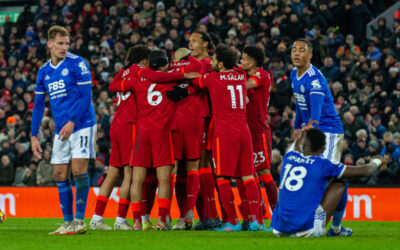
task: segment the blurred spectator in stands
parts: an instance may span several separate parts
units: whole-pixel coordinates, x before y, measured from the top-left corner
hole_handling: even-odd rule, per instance
[[[43,159],[39,162],[38,167],[36,173],[36,182],[38,186],[45,187],[51,187],[56,186],[56,184],[54,178],[54,167],[51,163],[51,151],[50,151],[46,149],[43,154]]]
[[[359,158],[364,157],[365,157],[367,152],[367,148],[366,146],[367,144],[366,139],[362,138],[358,138],[352,147],[350,152],[353,157],[353,161],[357,161]]]
[[[329,83],[330,82],[334,82],[337,80],[337,76],[339,72],[339,67],[336,66],[332,58],[330,57],[325,57],[324,62],[324,66],[320,69],[323,74]]]
[[[349,32],[354,35],[354,39],[357,45],[362,43],[365,36],[366,25],[368,21],[373,15],[367,7],[362,1],[363,0],[353,0],[351,5],[346,3],[345,8],[345,13],[347,20],[348,25],[349,23]]]
[[[277,149],[273,149],[271,152],[271,173],[275,182],[276,182],[276,185],[279,186],[280,175],[279,174],[277,168],[278,170],[278,167],[281,163],[283,158],[279,150]]]
[[[382,17],[378,19],[378,24],[377,22],[378,27],[376,29],[373,25],[372,27],[373,31],[373,35],[378,37],[380,40],[381,41],[387,41],[391,38],[392,34],[392,33],[389,27],[387,27],[386,23],[386,19],[383,17]]]
[[[9,186],[13,183],[14,179],[14,170],[13,163],[8,155],[5,154],[1,156],[0,169],[0,186]]]
[[[400,132],[400,123],[399,118],[397,114],[393,113],[390,117],[390,121],[388,123],[388,130],[393,133]]]
[[[368,144],[367,152],[365,156],[365,158],[367,161],[371,161],[372,160],[374,156],[379,155],[379,147],[380,149],[379,142],[376,140],[371,140]]]
[[[368,47],[365,55],[367,59],[372,60],[380,61],[379,60],[381,59],[382,55],[381,51],[380,50],[377,46],[375,42],[374,41],[370,41],[368,44]]]
[[[392,137],[389,134],[388,138],[385,138],[384,143],[384,148],[383,146],[381,153],[380,151],[381,156],[383,156],[387,153],[385,152],[391,152],[392,158],[393,156],[394,161],[399,162],[400,162],[400,132],[395,132]]]
[[[381,124],[381,116],[378,114],[377,114],[372,117],[372,123],[368,126],[368,130],[370,134],[370,136],[374,136],[378,139],[380,140],[383,139],[383,136],[386,131],[386,127]]]
[[[358,46],[354,44],[354,36],[350,34],[346,36],[346,41],[344,45],[340,46],[336,53],[336,58],[339,60],[345,57],[347,57],[352,61],[358,59],[361,54],[361,50],[360,50],[359,46]]]
[[[364,121],[362,117],[358,116],[359,117],[354,116],[350,111],[348,111],[344,113],[343,118],[344,122],[343,123],[344,132],[344,136],[352,141],[354,141],[356,138],[356,132],[361,129],[366,128],[367,128],[367,126]]]
[[[37,186],[36,179],[37,162],[31,161],[29,165],[29,167],[25,168],[25,170],[22,177],[22,182],[25,186],[30,187]]]

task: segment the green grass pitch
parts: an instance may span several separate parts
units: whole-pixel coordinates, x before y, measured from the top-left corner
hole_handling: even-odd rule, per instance
[[[400,249],[400,222],[354,222],[345,221],[344,225],[353,228],[353,236],[348,238],[334,238],[326,237],[310,239],[288,238],[277,238],[270,232],[224,232],[202,231],[172,231],[168,232],[152,231],[148,232],[98,231],[89,230],[83,235],[48,235],[48,232],[55,230],[61,221],[60,219],[39,219],[17,218],[8,218],[4,224],[0,224],[0,249],[4,250],[13,249],[44,249],[48,250],[55,249],[59,250],[64,249],[134,249],[138,250],[155,249],[200,249],[204,250],[209,249],[258,249],[262,250],[267,249],[349,249]],[[113,225],[114,220],[105,220],[109,225]],[[88,225],[90,220],[86,220]]]

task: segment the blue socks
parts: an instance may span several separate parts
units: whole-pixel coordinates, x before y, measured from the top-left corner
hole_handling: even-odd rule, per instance
[[[345,190],[334,213],[333,214],[333,218],[332,225],[335,229],[336,228],[340,227],[341,223],[345,210],[347,203],[347,198],[348,190],[347,183],[345,189]]]
[[[65,222],[69,222],[73,220],[73,197],[71,179],[66,179],[68,180],[57,182],[56,182],[59,194],[60,205],[61,207]]]
[[[76,214],[75,218],[83,220],[85,216],[87,201],[90,185],[88,174],[84,174],[82,175],[74,176],[74,179],[76,183]]]

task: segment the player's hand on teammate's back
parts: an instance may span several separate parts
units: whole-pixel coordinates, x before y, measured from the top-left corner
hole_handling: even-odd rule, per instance
[[[182,88],[178,86],[174,86],[174,90],[168,91],[166,93],[167,98],[174,102],[177,102],[183,99],[189,95],[188,90],[186,88]]]
[[[59,134],[59,139],[61,139],[63,141],[67,140],[70,136],[72,133],[74,129],[75,125],[72,121],[68,121],[70,122],[67,122],[61,130]]]
[[[303,131],[306,130],[313,128],[314,128],[314,124],[318,125],[319,124],[318,121],[312,120],[310,119],[308,123],[306,124],[308,125],[303,126],[302,129]]]
[[[36,136],[31,136],[31,148],[33,153],[36,158],[41,159],[42,157],[42,152],[43,152],[38,139]]]
[[[184,73],[184,78],[189,80],[194,79],[198,77],[202,77],[200,76],[202,75],[196,72],[191,72],[187,73]]]

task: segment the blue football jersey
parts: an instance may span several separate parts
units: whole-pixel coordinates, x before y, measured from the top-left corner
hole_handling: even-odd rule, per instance
[[[39,70],[37,77],[35,91],[36,94],[49,94],[51,112],[55,122],[57,134],[67,122],[71,120],[73,111],[77,110],[83,113],[79,120],[75,121],[74,132],[83,128],[91,127],[96,124],[95,114],[93,104],[82,107],[78,105],[78,101],[81,97],[83,93],[80,93],[79,85],[91,84],[91,75],[88,63],[81,57],[68,52],[65,59],[55,66],[51,64],[50,60],[43,65]]]
[[[283,233],[294,233],[308,230],[313,227],[315,210],[316,210],[321,201],[328,183],[332,177],[336,177],[340,178],[346,167],[344,164],[340,163],[336,165],[327,160],[317,156],[306,156],[296,151],[290,151],[284,157],[282,165],[278,198],[278,203],[274,210],[271,223],[271,227]]]
[[[342,122],[335,109],[333,98],[326,79],[322,74],[315,66],[311,65],[309,69],[298,79],[297,72],[297,68],[295,68],[291,71],[290,75],[293,93],[296,99],[296,120],[299,119],[299,123],[296,122],[295,129],[300,129],[302,124],[307,124],[311,116],[311,112],[310,95],[323,95],[323,101],[319,123],[319,127],[323,132],[336,133],[344,133]]]

